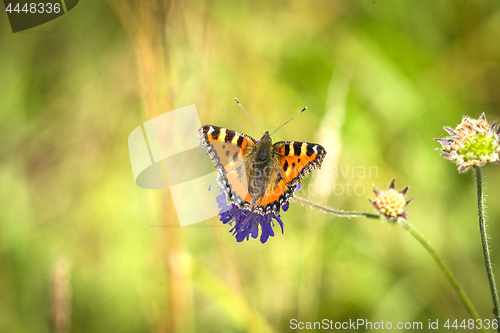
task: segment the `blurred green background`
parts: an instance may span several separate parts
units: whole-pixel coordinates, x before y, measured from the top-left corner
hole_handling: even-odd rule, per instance
[[[259,138],[259,132],[233,100],[236,96],[262,128],[272,131],[306,105],[308,110],[273,136],[273,140],[298,140],[321,143],[328,152],[323,169],[338,168],[339,175],[327,177],[329,186],[340,184],[337,193],[312,191],[320,182],[317,171],[306,179],[299,195],[335,208],[371,212],[372,184],[383,189],[395,178],[397,190],[411,185],[407,197],[416,197],[407,208],[410,221],[425,235],[454,272],[483,318],[492,318],[492,303],[483,261],[477,221],[473,173],[458,174],[454,164],[440,157],[434,138],[447,136],[442,126],[457,126],[464,114],[476,118],[484,111],[489,121],[500,120],[500,3],[496,1],[273,1],[118,1],[81,1],[71,12],[47,24],[13,35],[5,13],[0,13],[0,332],[239,332],[288,331],[292,317],[302,321],[365,319],[384,322],[470,319],[467,312],[434,261],[408,233],[393,225],[372,220],[334,218],[294,203],[283,216],[285,235],[278,232],[264,245],[255,239],[238,243],[217,217],[180,229],[168,190],[146,190],[135,186],[128,154],[127,137],[133,129],[154,116],[195,103],[202,123],[224,126]],[[490,165],[484,168],[493,262],[500,274],[500,190],[500,167]],[[378,171],[364,177],[346,171],[371,166]],[[347,194],[347,181],[357,186],[359,195]]]

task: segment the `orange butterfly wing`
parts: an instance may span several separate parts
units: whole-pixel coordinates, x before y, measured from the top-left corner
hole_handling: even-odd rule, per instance
[[[265,195],[260,198],[257,202],[255,210],[256,212],[264,215],[273,212],[278,215],[282,206],[292,197],[295,190],[296,186],[289,186],[284,183],[283,179],[278,179],[273,183],[269,184],[267,189]]]
[[[241,208],[246,209],[250,209],[250,196],[248,192],[248,184],[247,175],[245,170],[244,157],[247,151],[252,149],[256,143],[254,139],[244,134],[216,126],[206,125],[201,127],[198,131],[200,146],[206,150],[212,161],[218,173],[217,181],[221,186],[230,202],[236,204]]]
[[[320,168],[326,153],[325,149],[320,145],[316,144],[290,141],[276,142],[273,146],[275,157],[282,170],[282,174],[280,178],[269,184],[265,194],[257,203],[257,209],[265,214],[272,211],[279,215],[280,207],[293,197],[295,189],[305,176],[315,168]]]
[[[299,184],[306,175],[313,169],[320,168],[327,151],[321,145],[317,144],[303,142],[283,141],[273,145],[275,152],[278,157],[280,164],[283,169],[283,180],[287,185],[291,186]]]

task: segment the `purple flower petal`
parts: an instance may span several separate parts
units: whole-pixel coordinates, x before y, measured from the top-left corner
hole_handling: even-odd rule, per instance
[[[439,155],[450,160],[453,160],[453,155],[446,153],[441,154]]]
[[[405,195],[409,188],[409,186],[408,186],[400,192],[401,194]]]
[[[222,224],[225,224],[231,221],[232,219],[231,215],[230,214],[222,213],[220,217],[220,221],[224,223]]]
[[[480,118],[485,121],[486,121],[485,115],[484,112],[483,112]]]
[[[284,204],[283,204],[281,208],[284,210],[282,211],[287,211],[289,207],[289,201],[288,201]]]
[[[274,236],[273,230],[271,226],[266,224],[263,224],[263,228],[262,233],[260,239],[261,243],[263,243],[263,244],[268,240],[269,236]]]
[[[274,217],[280,226],[281,228],[282,234],[284,234],[284,227],[283,229],[284,224],[281,219],[279,215],[278,216],[274,216]]]
[[[283,235],[283,223],[280,217],[274,213],[269,213],[265,215],[261,215],[248,210],[240,209],[236,204],[228,204],[226,201],[226,194],[219,188],[220,193],[217,197],[218,206],[220,209],[220,221],[225,224],[234,225],[229,231],[235,236],[237,242],[241,242],[246,239],[249,240],[250,236],[255,239],[258,237],[259,229],[261,230],[260,242],[264,243],[269,239],[267,238],[274,236],[274,230],[273,232],[274,223],[273,219],[277,221],[281,228],[282,233]],[[288,202],[282,206],[288,208]]]
[[[447,127],[443,128],[452,136],[456,136],[457,134],[456,132],[451,129]]]
[[[394,189],[395,187],[395,179],[393,179],[389,187],[389,189]]]
[[[440,143],[444,146],[445,146],[451,143],[453,141],[448,139],[443,138],[439,138],[437,139],[433,139],[436,141]]]
[[[252,238],[256,239],[258,235],[259,231],[258,226],[259,225],[254,223],[252,224],[251,224],[249,228],[249,232],[252,237]]]
[[[462,173],[468,169],[469,167],[470,166],[462,165],[461,165],[459,169],[459,172]]]

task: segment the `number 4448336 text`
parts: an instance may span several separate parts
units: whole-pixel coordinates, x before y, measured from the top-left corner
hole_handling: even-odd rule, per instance
[[[53,13],[59,13],[61,10],[61,3],[26,3],[21,7],[18,2],[13,8],[13,3],[9,3],[7,7],[6,6],[6,11],[10,13],[14,12],[21,13],[21,12],[28,13],[41,13],[39,14],[46,13],[48,14]]]

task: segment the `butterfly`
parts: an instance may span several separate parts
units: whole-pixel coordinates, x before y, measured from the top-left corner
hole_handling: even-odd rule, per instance
[[[211,159],[218,174],[217,181],[225,192],[227,202],[237,205],[241,209],[248,210],[263,215],[271,213],[279,214],[281,206],[293,197],[295,190],[305,176],[313,169],[320,168],[326,153],[325,149],[321,145],[312,143],[289,141],[281,141],[273,144],[268,131],[258,141],[247,135],[226,128],[210,125],[206,125],[199,128],[198,133],[200,147],[204,148]]]

